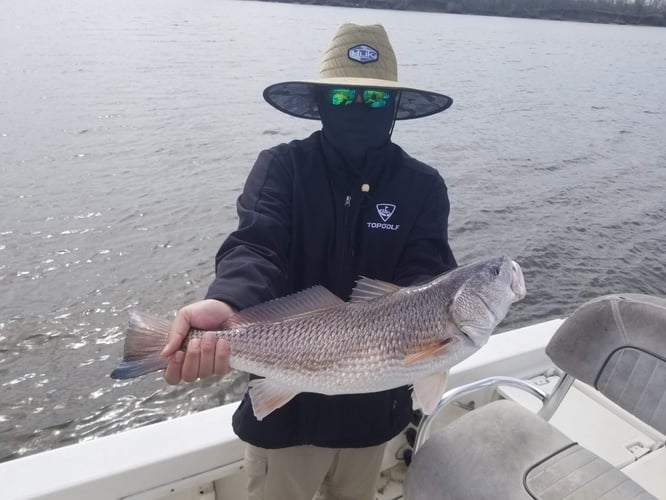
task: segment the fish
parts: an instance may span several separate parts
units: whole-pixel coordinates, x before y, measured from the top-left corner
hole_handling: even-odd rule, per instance
[[[358,279],[347,303],[322,286],[316,286],[242,310],[228,319],[215,336],[228,340],[230,347],[229,364],[231,368],[264,377],[250,380],[248,388],[255,418],[262,420],[301,392],[312,392],[328,395],[368,393],[412,385],[413,407],[430,414],[445,392],[449,369],[480,349],[507,314],[511,304],[522,299],[527,294],[520,264],[503,255],[475,261],[446,272],[425,283],[404,287],[364,276]],[[167,341],[170,325],[169,321],[136,311],[131,311],[122,361],[110,376],[115,379],[128,379],[165,368],[169,360],[160,354]],[[191,330],[179,348],[186,351],[190,339],[205,334],[200,330]]]

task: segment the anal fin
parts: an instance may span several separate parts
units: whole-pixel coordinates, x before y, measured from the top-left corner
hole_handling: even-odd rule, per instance
[[[287,403],[300,392],[267,379],[254,379],[249,382],[249,392],[255,417],[260,421],[275,410],[283,406]]]
[[[419,408],[426,414],[430,414],[435,408],[445,391],[448,378],[448,371],[434,373],[424,377],[416,381],[413,385],[412,397],[414,410]]]

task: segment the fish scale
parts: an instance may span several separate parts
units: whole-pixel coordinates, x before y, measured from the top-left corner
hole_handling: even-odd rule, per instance
[[[417,348],[434,340],[433,333],[443,330],[443,320],[438,324],[415,317],[401,325],[397,320],[401,318],[393,303],[374,304],[353,304],[345,309],[339,309],[314,317],[308,317],[271,324],[253,324],[230,331],[220,331],[215,334],[229,341],[232,354],[229,362],[235,368],[254,373],[261,372],[268,376],[289,372],[297,379],[307,372],[313,372],[316,377],[324,369],[334,376],[343,369],[349,370],[366,369],[369,361],[374,358],[381,364],[404,359],[410,345]],[[400,297],[392,297],[391,302],[403,302]],[[369,321],[369,318],[379,318],[379,321]],[[247,365],[258,363],[253,369]]]

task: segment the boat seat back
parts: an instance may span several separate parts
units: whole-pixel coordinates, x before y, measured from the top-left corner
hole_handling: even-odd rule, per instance
[[[556,365],[570,375],[592,386],[623,408],[662,433],[666,433],[666,299],[638,294],[618,294],[601,297],[583,304],[561,325],[546,348],[546,352]]]

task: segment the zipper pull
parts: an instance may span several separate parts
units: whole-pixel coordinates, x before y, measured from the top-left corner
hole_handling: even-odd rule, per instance
[[[351,195],[347,195],[346,197],[344,206],[347,208],[349,208],[351,205]]]

